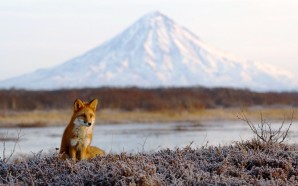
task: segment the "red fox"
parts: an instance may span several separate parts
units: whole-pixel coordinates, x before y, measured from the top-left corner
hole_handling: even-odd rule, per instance
[[[95,121],[95,115],[96,107],[98,102],[97,98],[88,103],[83,103],[80,99],[76,99],[74,103],[74,109],[73,114],[69,123],[65,129],[63,134],[62,139],[60,150],[60,154],[62,155],[62,159],[71,158],[74,160],[82,160],[89,159],[93,158],[97,156],[101,156],[106,155],[104,151],[94,146],[90,146],[92,138],[93,129]]]

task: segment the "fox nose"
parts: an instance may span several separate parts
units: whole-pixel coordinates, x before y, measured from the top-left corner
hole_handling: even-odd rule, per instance
[[[89,127],[90,125],[91,127],[92,123],[87,123]]]

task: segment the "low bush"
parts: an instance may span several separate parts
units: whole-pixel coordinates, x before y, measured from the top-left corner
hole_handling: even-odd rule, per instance
[[[254,140],[238,142],[229,146],[214,146],[197,148],[195,149],[188,146],[182,149],[178,148],[174,150],[166,149],[151,153],[146,153],[130,154],[126,153],[116,154],[109,154],[104,157],[98,157],[94,159],[86,161],[81,161],[76,163],[71,160],[61,161],[57,155],[41,157],[40,154],[36,154],[31,158],[22,161],[8,162],[0,161],[0,184],[15,185],[206,185],[210,184],[217,185],[298,185],[298,156],[296,147],[279,143],[271,144],[254,139]]]

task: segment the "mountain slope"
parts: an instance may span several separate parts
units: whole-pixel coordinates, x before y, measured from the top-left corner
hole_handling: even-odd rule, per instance
[[[239,58],[223,52],[212,47],[202,41],[194,34],[185,28],[178,25],[172,20],[159,12],[154,12],[146,15],[115,37],[83,55],[66,62],[53,68],[41,70],[25,75],[0,82],[0,87],[5,88],[46,89],[75,88],[109,86],[135,86],[144,87],[177,86],[204,86],[213,87],[222,86],[226,87],[249,88],[255,90],[287,90],[296,89],[297,85],[294,81],[294,76],[287,72],[278,70],[273,67]]]

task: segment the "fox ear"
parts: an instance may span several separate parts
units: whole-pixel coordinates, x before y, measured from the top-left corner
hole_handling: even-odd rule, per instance
[[[83,102],[79,99],[76,99],[75,103],[74,101],[74,111],[78,111],[79,110],[85,106]]]
[[[98,101],[99,100],[95,99],[89,102],[89,104],[90,108],[94,110],[95,112],[98,102]]]

